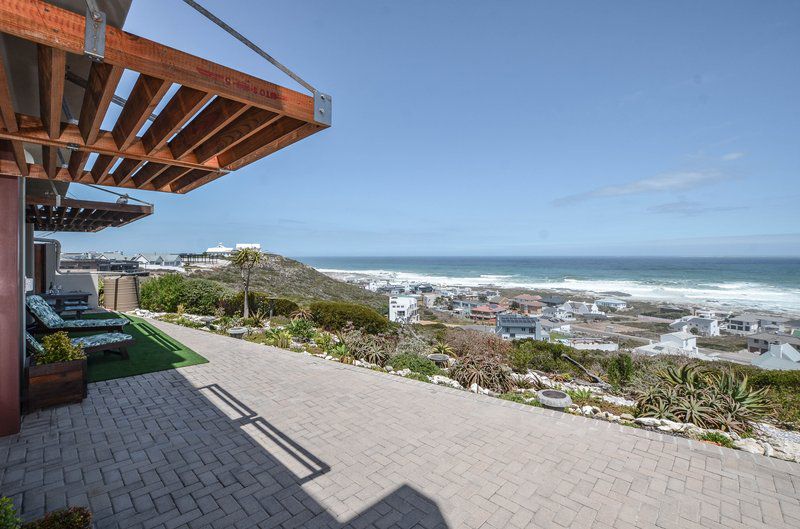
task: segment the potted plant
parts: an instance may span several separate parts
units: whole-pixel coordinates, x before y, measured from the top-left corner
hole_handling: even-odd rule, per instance
[[[43,408],[65,404],[81,402],[87,396],[87,367],[86,358],[81,345],[73,344],[66,332],[62,331],[45,336],[42,340],[42,346],[34,351],[27,372],[28,389],[27,398],[27,410],[31,411]]]

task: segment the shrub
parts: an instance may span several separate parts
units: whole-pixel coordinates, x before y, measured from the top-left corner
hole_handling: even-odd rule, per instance
[[[289,317],[298,310],[299,306],[294,302],[290,300],[282,298],[272,298],[264,292],[253,291],[248,294],[248,304],[251,312],[260,310],[268,317],[280,316]],[[244,292],[237,292],[227,294],[220,299],[219,303],[226,314],[232,316],[243,314],[244,298]]]
[[[301,340],[306,341],[310,340],[314,336],[316,332],[311,322],[303,319],[295,319],[286,325],[286,330],[291,333],[292,336]]]
[[[413,354],[406,353],[397,355],[389,359],[387,363],[391,365],[394,370],[410,369],[413,372],[431,376],[439,373],[439,369],[433,361],[421,356]]]
[[[408,378],[416,380],[423,382],[430,383],[430,380],[427,375],[422,374],[420,373],[412,372],[405,376],[405,378]]]
[[[633,362],[631,357],[629,354],[621,353],[612,358],[608,366],[607,371],[609,380],[613,383],[620,386],[624,385],[630,382],[633,374]]]
[[[313,318],[314,322],[328,330],[336,331],[344,329],[349,323],[356,328],[373,334],[377,334],[388,330],[389,326],[388,320],[372,308],[366,306],[350,303],[330,301],[319,301],[311,304],[309,308]]]
[[[276,330],[264,334],[268,334],[268,339],[267,343],[276,347],[287,349],[291,346],[292,340],[292,336],[290,332],[286,330]]]
[[[143,282],[140,288],[140,303],[142,308],[153,311],[170,312],[175,312],[178,304],[182,301],[180,297],[184,287],[185,277],[179,274],[166,274],[159,276],[153,277]]]
[[[734,444],[732,440],[726,435],[722,433],[713,431],[707,431],[699,436],[699,439],[706,441],[729,448],[734,448]]]
[[[83,507],[72,507],[51,512],[40,519],[23,525],[21,529],[91,529],[92,525],[92,516],[90,511]]]
[[[532,340],[522,340],[515,343],[508,356],[511,367],[517,372],[524,373],[531,369],[551,373],[569,371],[572,365],[560,359],[562,353],[569,349],[561,344]]]
[[[13,502],[10,498],[2,497],[0,500],[0,528],[6,529],[16,529],[20,527],[20,520],[16,513]]]
[[[333,335],[327,332],[323,331],[315,334],[313,338],[314,342],[322,351],[327,353],[334,345]]]
[[[488,333],[470,330],[456,329],[450,328],[447,332],[445,341],[450,345],[455,355],[459,357],[474,354],[487,354],[498,355],[504,357],[510,353],[513,347],[511,343],[500,338],[493,333]]]
[[[35,355],[36,364],[48,364],[60,362],[66,362],[76,360],[80,360],[86,358],[81,345],[73,345],[67,332],[61,331],[44,336],[42,343],[44,352]]]
[[[534,397],[524,395],[520,393],[508,392],[510,393],[504,393],[499,395],[499,398],[505,400],[531,406],[540,407],[542,406],[540,402]]]
[[[167,274],[151,278],[141,284],[140,293],[140,303],[143,309],[165,312],[178,312],[180,307],[187,312],[195,314],[213,315],[225,291],[222,285],[210,280],[194,278],[187,278],[179,274]]]
[[[467,389],[476,383],[479,387],[502,393],[512,391],[514,384],[511,375],[511,370],[502,364],[499,357],[489,354],[471,354],[460,359],[450,370],[450,376]]]

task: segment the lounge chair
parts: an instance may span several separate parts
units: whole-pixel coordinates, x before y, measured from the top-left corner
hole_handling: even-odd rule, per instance
[[[113,352],[120,355],[122,359],[129,359],[127,347],[133,345],[135,341],[132,336],[127,334],[113,332],[115,333],[103,333],[95,335],[72,338],[71,341],[73,345],[81,345],[84,351],[87,355],[94,352]],[[43,347],[31,334],[26,332],[26,343],[34,353],[44,353]]]
[[[28,311],[33,317],[36,322],[38,327],[45,331],[53,332],[58,331],[86,332],[89,331],[121,331],[125,325],[129,323],[129,319],[121,318],[99,319],[88,319],[66,320],[62,319],[46,301],[41,297],[37,295],[31,295],[26,298],[26,304]]]

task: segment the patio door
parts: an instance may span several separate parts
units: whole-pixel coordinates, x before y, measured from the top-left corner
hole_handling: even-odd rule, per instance
[[[46,283],[47,279],[47,245],[43,244],[34,244],[34,293],[43,293],[47,291],[48,287]]]

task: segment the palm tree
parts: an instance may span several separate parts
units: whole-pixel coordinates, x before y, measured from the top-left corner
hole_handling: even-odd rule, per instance
[[[252,271],[262,263],[263,255],[260,251],[253,248],[245,248],[235,252],[232,257],[232,263],[239,268],[241,276],[244,294],[243,309],[243,318],[249,318],[249,303],[248,299],[249,295],[250,283]]]

